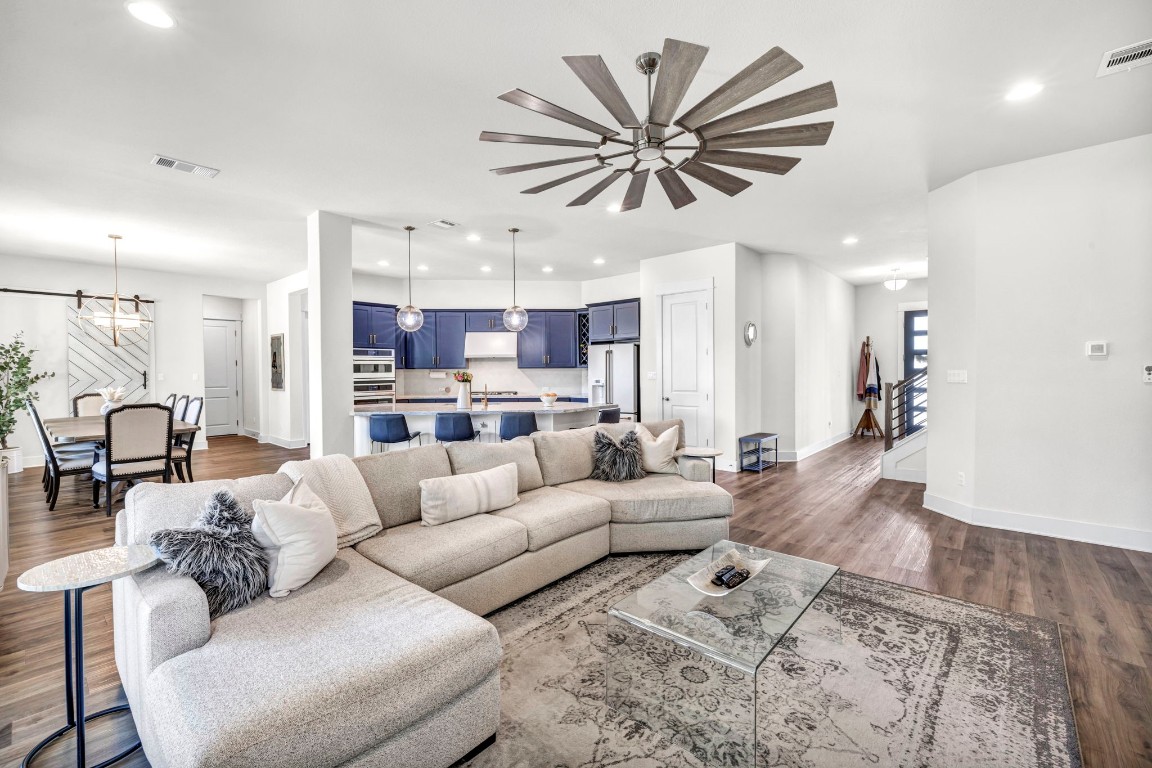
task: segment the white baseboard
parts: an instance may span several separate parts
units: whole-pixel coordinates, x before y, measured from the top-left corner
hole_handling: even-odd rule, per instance
[[[302,439],[292,440],[270,435],[260,435],[258,439],[260,443],[269,443],[283,448],[294,449],[306,447],[308,444],[307,440]]]
[[[252,429],[244,428],[243,431],[243,435],[256,439],[261,442],[262,442],[260,431]]]
[[[794,462],[799,461],[814,455],[843,441],[851,437],[852,432],[848,431],[832,436],[826,439],[794,451],[781,451],[778,459],[782,462]]]
[[[1152,531],[1140,530],[981,508],[967,505],[948,499],[924,493],[923,506],[927,509],[973,525],[1047,536],[1058,538],[1148,552],[1152,552]]]

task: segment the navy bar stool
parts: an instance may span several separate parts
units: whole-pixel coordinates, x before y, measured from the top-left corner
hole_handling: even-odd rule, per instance
[[[604,424],[613,424],[620,423],[621,412],[619,407],[614,408],[610,408],[599,410],[597,423]]]
[[[517,437],[529,435],[538,430],[535,414],[531,412],[524,413],[505,413],[501,415],[499,436],[501,440],[511,440]]]
[[[405,416],[401,414],[371,414],[369,421],[369,431],[373,449],[377,443],[386,445],[412,441],[420,436],[421,432],[410,433],[408,427]]]
[[[437,413],[435,417],[434,436],[437,441],[442,442],[470,441],[477,439],[481,431],[473,429],[471,417],[468,413],[450,413]]]

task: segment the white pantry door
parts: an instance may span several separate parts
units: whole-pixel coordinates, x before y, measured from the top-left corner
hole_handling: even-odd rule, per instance
[[[688,446],[714,446],[714,356],[712,346],[713,333],[709,291],[698,290],[662,295],[661,318],[662,370],[662,418],[667,419],[683,419],[685,426],[685,440]]]
[[[240,322],[233,320],[215,320],[205,319],[203,323],[204,351],[204,385],[205,395],[203,424],[207,436],[239,434],[239,391],[240,385],[239,336]]]

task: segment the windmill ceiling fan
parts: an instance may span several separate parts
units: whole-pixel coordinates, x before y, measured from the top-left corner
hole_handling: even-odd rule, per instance
[[[648,117],[638,118],[599,54],[561,57],[622,128],[631,132],[631,140],[620,138],[621,133],[517,88],[498,97],[502,100],[598,135],[596,139],[572,139],[483,131],[481,141],[587,148],[596,152],[571,157],[492,169],[498,176],[587,161],[595,165],[522,191],[533,195],[597,172],[611,171],[567,205],[584,206],[627,174],[631,178],[619,210],[632,210],[641,206],[651,169],[643,164],[659,164],[654,174],[675,209],[696,201],[681,172],[732,197],[751,186],[751,182],[717,167],[722,166],[786,175],[801,158],[741,151],[745,149],[821,145],[827,142],[834,122],[820,122],[756,130],[752,128],[836,107],[835,88],[830,81],[723,116],[726,112],[802,69],[802,64],[778,46],[771,49],[678,118],[673,119],[707,53],[708,47],[666,38],[662,53],[646,52],[636,58],[636,67],[648,80]],[[616,168],[608,161],[629,156],[633,159],[627,168]],[[628,149],[604,155],[610,144],[622,145]]]

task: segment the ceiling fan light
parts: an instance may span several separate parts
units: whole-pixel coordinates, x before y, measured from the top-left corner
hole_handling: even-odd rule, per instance
[[[505,328],[509,331],[518,333],[524,330],[528,324],[528,313],[524,308],[518,305],[514,305],[503,312],[503,321]]]
[[[423,326],[424,320],[424,313],[418,308],[410,304],[401,308],[397,313],[397,321],[398,325],[403,331],[411,333],[418,330]]]

